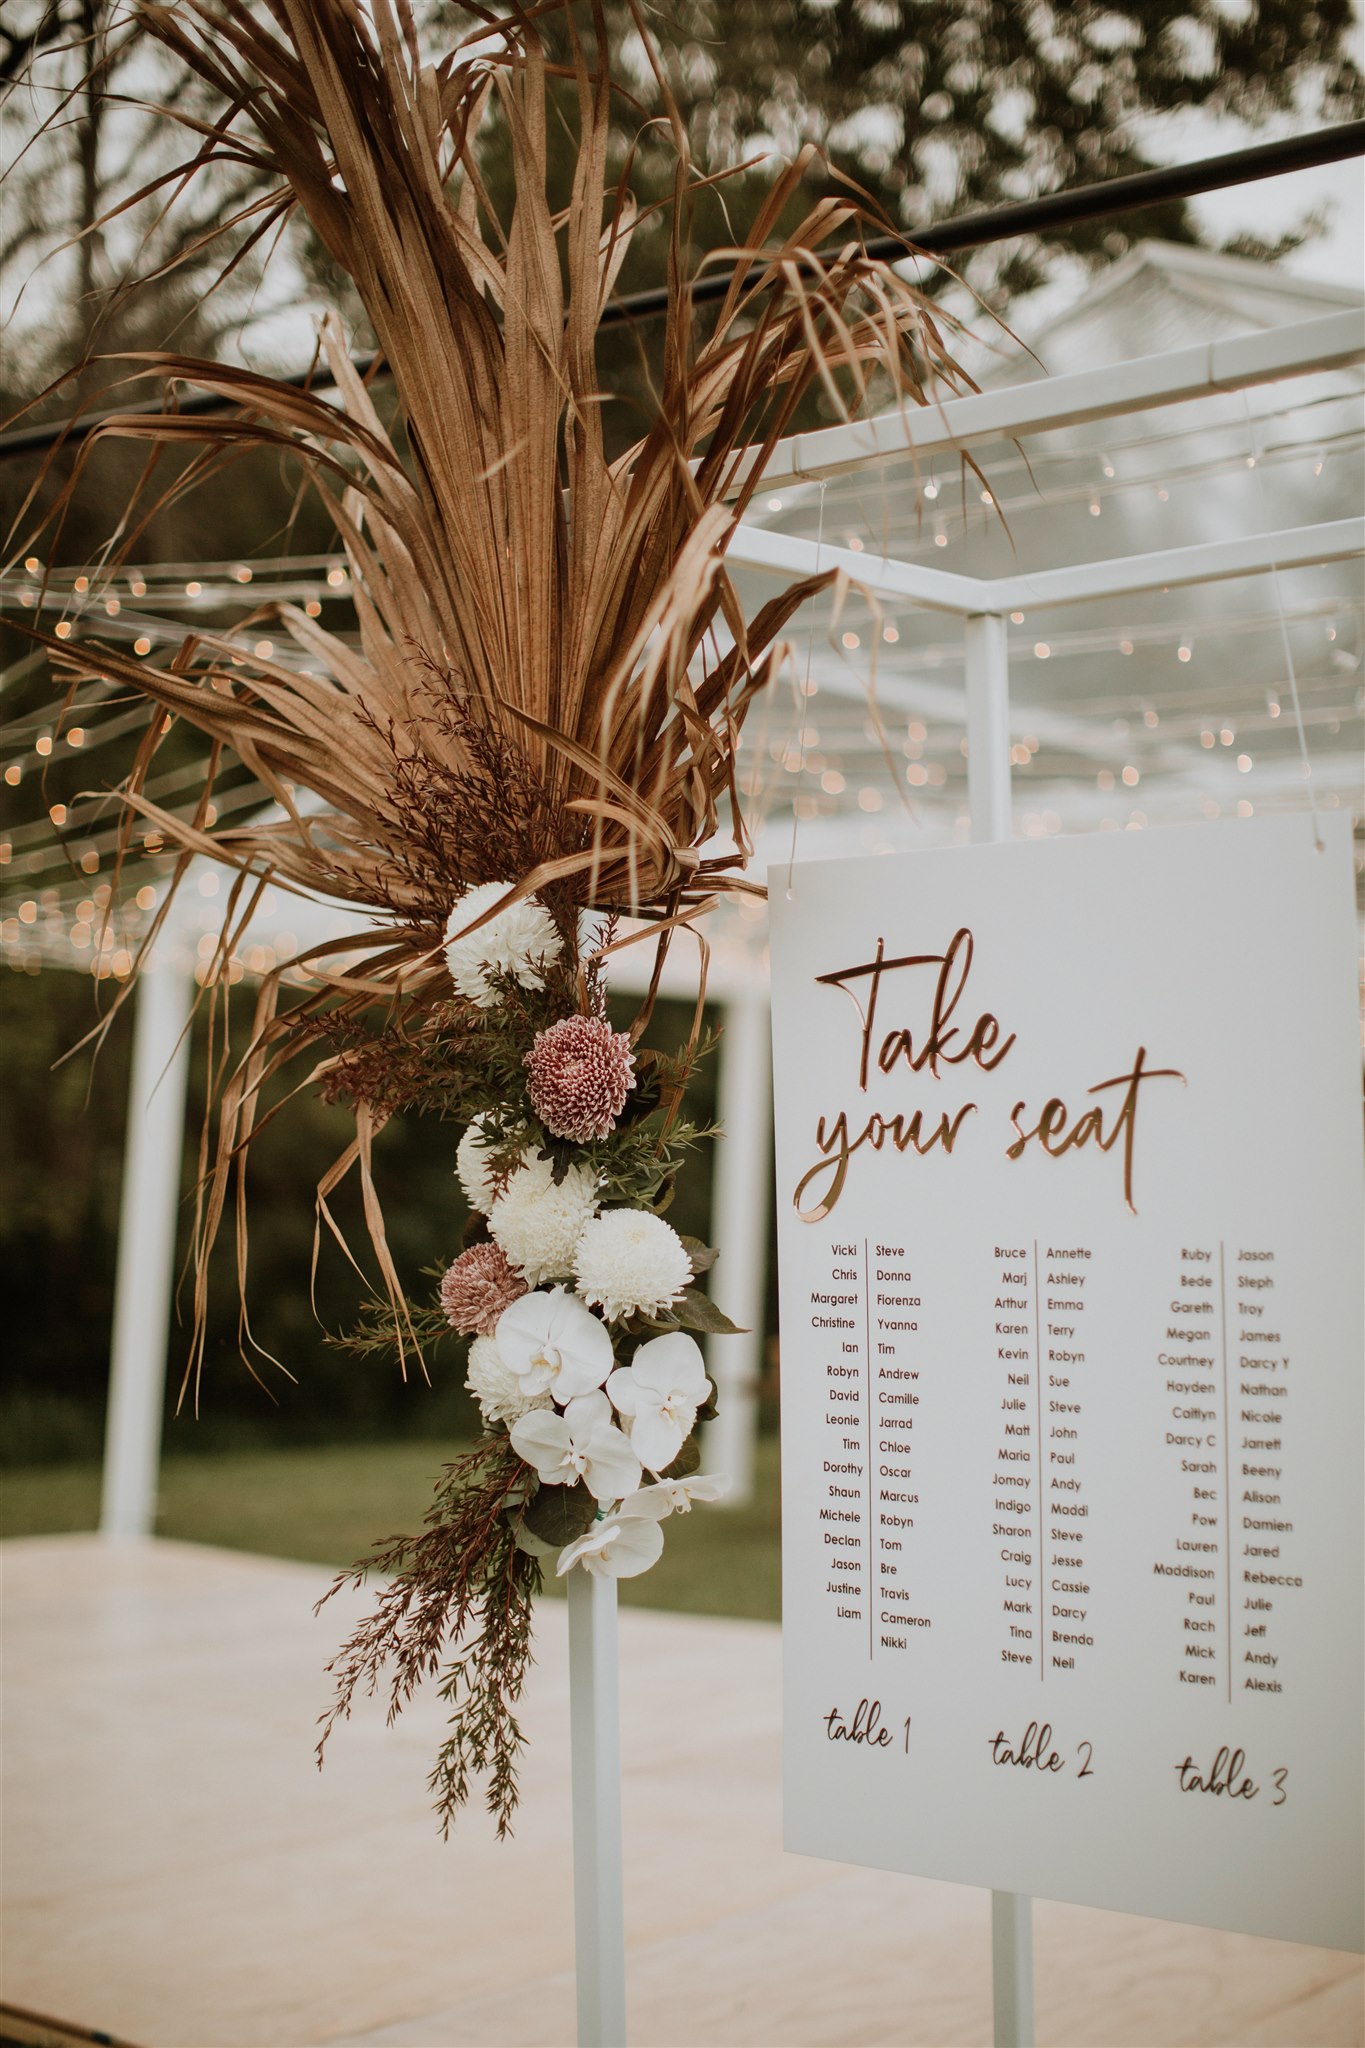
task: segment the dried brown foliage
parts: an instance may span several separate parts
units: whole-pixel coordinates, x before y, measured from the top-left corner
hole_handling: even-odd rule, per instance
[[[357,1625],[330,1666],[337,1696],[322,1721],[318,1763],[337,1720],[349,1718],[356,1695],[374,1695],[389,1664],[387,1719],[391,1725],[424,1678],[441,1673],[441,1695],[451,1708],[449,1730],[429,1779],[444,1835],[469,1797],[472,1777],[485,1778],[485,1802],[505,1838],[517,1803],[516,1767],[524,1739],[515,1712],[531,1657],[532,1601],[541,1579],[538,1561],[517,1547],[518,1499],[528,1472],[503,1435],[485,1437],[477,1448],[445,1469],[421,1536],[396,1538],[335,1580],[318,1607],[347,1587],[359,1587],[373,1574],[385,1579],[374,1609]]]
[[[290,606],[277,619],[289,653],[263,657],[231,633],[195,633],[162,665],[80,634],[49,646],[74,683],[107,678],[149,700],[147,734],[121,793],[127,827],[152,825],[185,859],[204,854],[239,871],[228,923],[241,923],[265,879],[374,913],[373,931],[308,955],[309,993],[282,1008],[280,975],[263,982],[248,1049],[223,1065],[197,1221],[195,1315],[202,1343],[207,1257],[232,1198],[244,1281],[246,1206],[240,1177],[266,1087],[302,1052],[315,1056],[303,1083],[327,1080],[338,1029],[383,1028],[398,1009],[416,1046],[450,992],[437,944],[442,916],[461,886],[489,877],[553,903],[644,915],[668,932],[743,880],[748,846],[734,773],[740,725],[770,675],[785,621],[829,577],[797,581],[747,618],[725,566],[726,545],[760,480],[764,459],[817,382],[845,411],[858,408],[874,373],[910,404],[960,383],[937,316],[911,285],[864,253],[864,233],[885,231],[856,195],[808,201],[805,152],[774,177],[761,209],[722,257],[735,268],[721,306],[701,321],[690,303],[689,201],[698,186],[684,128],[657,64],[653,142],[671,146],[675,173],[666,205],[669,300],[655,409],[636,445],[612,459],[603,442],[597,325],[640,217],[626,168],[609,165],[610,59],[602,9],[588,0],[510,7],[434,63],[424,60],[410,0],[187,0],[141,8],[140,22],[227,107],[216,123],[187,122],[186,187],[215,166],[249,171],[262,234],[301,214],[363,301],[394,387],[396,426],[386,425],[333,324],[319,338],[336,396],[167,352],[124,363],[122,381],[165,394],[161,411],[108,417],[81,450],[49,521],[59,527],[90,450],[117,436],[148,444],[148,468],[103,566],[125,559],[154,509],[204,487],[243,450],[278,449],[295,461],[334,519],[349,559],[359,630],[358,648]],[[146,791],[169,720],[194,723],[212,742],[210,773],[193,815],[162,809]],[[404,1303],[368,1170],[377,1112],[355,1095],[356,1139],[319,1192],[358,1167],[372,1242],[396,1316]],[[224,758],[239,758],[274,796],[273,812],[242,827],[210,824],[213,773]],[[480,176],[480,134],[495,114],[511,155],[516,203],[501,217]],[[574,127],[572,203],[554,210],[549,165],[561,120]],[[238,408],[226,419],[178,414],[178,392],[217,392]],[[155,468],[160,451],[188,457],[163,489]],[[551,26],[570,61],[551,64],[543,40]]]

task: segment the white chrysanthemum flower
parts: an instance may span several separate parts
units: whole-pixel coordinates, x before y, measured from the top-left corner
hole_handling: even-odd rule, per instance
[[[574,1253],[596,1206],[596,1176],[586,1167],[570,1166],[561,1183],[555,1184],[550,1161],[531,1158],[513,1174],[504,1193],[493,1204],[488,1217],[490,1232],[509,1260],[533,1288],[546,1281],[568,1278],[574,1270]]]
[[[507,895],[513,884],[496,882],[479,885],[465,892],[452,907],[446,926],[445,956],[456,989],[479,1008],[493,1008],[500,999],[490,977],[494,971],[512,975],[523,987],[536,989],[544,987],[544,966],[560,957],[563,942],[551,916],[535,896],[516,902],[470,932],[467,927]]]
[[[639,1310],[649,1314],[667,1308],[682,1292],[693,1278],[690,1259],[677,1233],[659,1216],[641,1209],[615,1209],[606,1211],[584,1228],[573,1265],[580,1295],[590,1304],[599,1307],[609,1322]]]
[[[471,1344],[468,1357],[468,1372],[465,1385],[477,1402],[485,1424],[501,1422],[513,1423],[529,1411],[552,1406],[552,1399],[548,1392],[527,1393],[521,1379],[507,1366],[493,1337],[479,1336]]]
[[[489,1214],[495,1195],[492,1174],[492,1150],[486,1142],[486,1120],[476,1116],[460,1140],[456,1157],[456,1174],[465,1197],[471,1208],[483,1215]],[[521,1154],[522,1165],[528,1163],[536,1156],[528,1149]]]

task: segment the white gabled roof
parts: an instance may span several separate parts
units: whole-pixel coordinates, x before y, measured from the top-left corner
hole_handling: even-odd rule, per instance
[[[1000,342],[976,372],[982,384],[993,387],[1059,375],[1245,333],[1301,322],[1365,303],[1359,289],[1306,278],[1271,263],[1168,242],[1144,241],[1065,301],[1065,286],[1050,286],[1020,303],[1010,321],[1020,340]]]

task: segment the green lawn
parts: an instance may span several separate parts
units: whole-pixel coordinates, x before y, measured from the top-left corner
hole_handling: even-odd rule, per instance
[[[158,1533],[176,1539],[336,1565],[350,1564],[380,1538],[419,1528],[442,1457],[442,1447],[425,1442],[169,1457],[163,1463]],[[622,1600],[662,1609],[777,1620],[780,1610],[778,1453],[775,1439],[760,1444],[755,1500],[745,1508],[703,1507],[668,1520],[663,1560],[642,1579],[621,1583]],[[81,1464],[15,1468],[0,1475],[0,1534],[6,1537],[88,1530],[97,1524],[99,1467]]]

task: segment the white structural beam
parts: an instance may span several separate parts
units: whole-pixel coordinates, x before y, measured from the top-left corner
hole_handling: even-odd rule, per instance
[[[100,1527],[105,1536],[136,1539],[154,1533],[176,1226],[183,1142],[192,982],[169,962],[143,968],[138,981],[119,1226],[109,1396],[107,1412]]]
[[[1278,570],[1347,560],[1365,554],[1365,518],[1352,518],[1261,534],[1234,537],[1128,557],[996,580],[985,585],[991,608],[1005,610],[1068,604],[1243,577]]]
[[[1044,378],[926,406],[908,406],[878,417],[787,437],[773,452],[762,473],[765,488],[832,477],[897,457],[941,455],[989,442],[1059,429],[1276,381],[1351,367],[1365,360],[1365,308],[1351,310],[1054,378]],[[747,478],[749,468],[740,466],[735,488]]]
[[[964,616],[1077,603],[1350,559],[1365,553],[1365,518],[1353,518],[1209,542],[997,579],[973,578],[767,530],[741,525],[732,537],[728,553],[729,562],[795,577],[839,568],[876,598]]]
[[[1010,755],[1011,746],[1006,622],[1000,614],[982,614],[969,617],[964,625],[968,796],[972,839],[982,843],[1009,840],[1012,830]]]
[[[921,607],[961,616],[983,609],[982,580],[866,552],[861,552],[742,522],[732,535],[726,553],[727,565],[757,569],[790,578],[840,570],[878,598],[913,602]]]
[[[719,1304],[740,1327],[740,1334],[713,1336],[707,1340],[707,1366],[717,1390],[718,1414],[705,1430],[703,1468],[723,1474],[730,1482],[729,1501],[737,1505],[752,1499],[766,1296],[766,1261],[772,1192],[771,1171],[772,1127],[770,1016],[766,990],[758,985],[725,1003],[719,1052],[718,1117],[723,1136],[717,1148],[712,1214],[712,1234],[721,1251],[716,1292]]]

